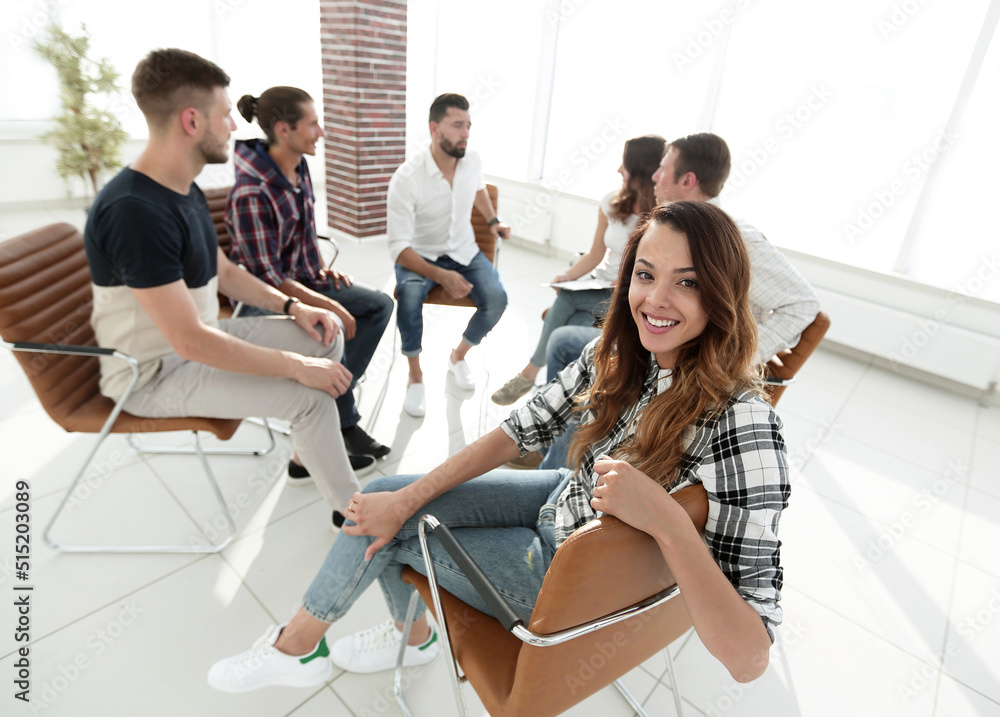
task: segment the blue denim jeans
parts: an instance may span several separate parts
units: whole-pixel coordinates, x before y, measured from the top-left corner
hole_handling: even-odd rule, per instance
[[[356,283],[349,287],[342,284],[339,289],[332,286],[319,292],[340,303],[356,320],[356,335],[345,344],[343,363],[353,376],[350,389],[336,399],[341,421],[341,428],[347,428],[360,422],[360,415],[357,409],[353,390],[358,379],[364,375],[392,314],[393,304],[392,298],[378,290]],[[241,317],[274,313],[248,305],[241,311]]]
[[[473,287],[469,296],[477,307],[463,335],[463,340],[471,346],[478,345],[500,319],[507,305],[507,296],[495,267],[480,251],[467,267],[444,255],[431,263],[442,268],[459,272]],[[397,285],[397,323],[400,331],[403,356],[411,357],[418,355],[421,349],[423,322],[423,305],[429,291],[438,284],[434,281],[408,270],[397,264],[395,268]]]
[[[378,580],[394,621],[403,622],[413,588],[401,581],[401,571],[407,564],[426,575],[417,532],[419,517],[429,513],[448,526],[519,615],[527,622],[555,550],[555,502],[569,478],[569,471],[521,471],[500,469],[471,480],[434,499],[412,516],[390,543],[382,547],[368,563],[363,556],[373,539],[366,536],[350,536],[340,532],[304,598],[304,607],[310,615],[328,623],[341,618],[374,580]],[[439,543],[431,536],[429,542],[439,584],[460,599],[486,614],[491,612]],[[418,479],[419,475],[385,477],[371,481],[364,489],[365,493],[393,491]],[[422,615],[425,607],[421,602],[415,615]]]
[[[552,334],[557,329],[568,326],[581,327],[592,327],[596,319],[604,315],[607,310],[607,303],[612,295],[612,289],[598,289],[581,291],[560,291],[545,317],[542,332],[533,354],[530,359],[531,364],[539,368],[546,364],[549,341]],[[549,372],[549,378],[556,374]]]
[[[552,332],[547,349],[547,377],[551,380],[563,369],[578,358],[586,345],[600,334],[600,329],[592,327],[568,326],[556,329]],[[545,456],[538,470],[548,470],[567,467],[568,452],[577,424],[573,423],[545,452]]]

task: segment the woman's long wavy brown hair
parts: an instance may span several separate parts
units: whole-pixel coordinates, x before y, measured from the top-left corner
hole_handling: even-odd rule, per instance
[[[595,380],[592,388],[577,398],[578,410],[592,410],[595,419],[577,430],[570,451],[570,464],[579,467],[585,448],[611,433],[615,422],[627,407],[637,402],[650,367],[650,351],[642,346],[628,298],[639,242],[654,224],[664,224],[686,235],[708,324],[700,336],[680,347],[669,389],[653,398],[643,411],[634,435],[616,450],[614,457],[627,461],[667,488],[676,482],[684,451],[683,432],[686,427],[709,419],[724,409],[731,396],[748,389],[760,392],[760,370],[756,360],[757,329],[749,307],[750,262],[739,229],[724,211],[706,202],[681,202],[659,204],[631,235],[623,253],[618,281],[595,353]]]
[[[623,152],[622,164],[629,175],[629,180],[622,187],[611,201],[611,217],[624,223],[633,213],[644,214],[655,206],[654,186],[652,176],[658,168],[666,149],[666,139],[657,135],[645,135],[627,140]]]

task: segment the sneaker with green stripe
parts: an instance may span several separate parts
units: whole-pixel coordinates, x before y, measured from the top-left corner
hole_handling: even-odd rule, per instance
[[[367,630],[350,635],[339,640],[332,645],[330,658],[337,667],[350,672],[359,673],[370,673],[395,668],[402,639],[402,632],[396,628],[394,621],[390,620]],[[404,655],[404,666],[411,667],[426,664],[434,659],[438,651],[438,640],[436,632],[432,627],[431,634],[425,642],[419,645],[407,645]]]
[[[302,656],[286,655],[273,646],[285,625],[271,626],[264,635],[256,641],[251,649],[239,655],[221,660],[213,665],[208,675],[208,683],[216,689],[228,692],[246,692],[273,685],[301,687],[321,685],[331,679],[333,671],[325,638],[321,638],[313,650]]]

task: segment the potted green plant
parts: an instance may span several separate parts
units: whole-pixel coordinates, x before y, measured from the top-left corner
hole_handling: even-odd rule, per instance
[[[119,75],[104,57],[96,62],[89,57],[90,38],[85,25],[81,25],[81,35],[73,36],[57,24],[47,28],[45,39],[33,42],[34,49],[54,66],[59,76],[62,111],[55,119],[56,127],[42,136],[42,140],[54,144],[59,154],[56,166],[58,174],[65,179],[76,176],[89,178],[94,197],[101,186],[102,174],[122,167],[121,150],[128,137],[119,120],[107,110],[99,108],[94,102],[97,95],[108,96],[121,91],[118,82]]]

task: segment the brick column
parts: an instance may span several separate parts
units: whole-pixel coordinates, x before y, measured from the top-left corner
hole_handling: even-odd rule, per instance
[[[359,238],[383,234],[386,226],[385,198],[389,180],[393,172],[405,159],[406,0],[320,0],[320,20],[325,132],[325,164],[329,226]]]

